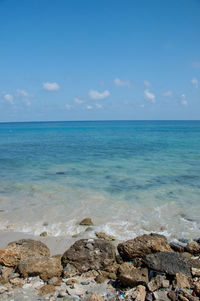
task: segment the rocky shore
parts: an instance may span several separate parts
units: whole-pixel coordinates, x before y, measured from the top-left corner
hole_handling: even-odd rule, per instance
[[[9,243],[6,247],[0,250],[0,300],[64,300],[83,300],[87,301],[122,300],[150,301],[155,300],[165,301],[169,300],[195,301],[200,299],[200,240],[191,241],[181,240],[169,244],[165,236],[154,233],[142,235],[131,240],[125,241],[115,245],[114,237],[101,233],[96,233],[96,238],[79,239],[62,254],[50,256],[50,250],[43,242],[31,239],[23,239]]]

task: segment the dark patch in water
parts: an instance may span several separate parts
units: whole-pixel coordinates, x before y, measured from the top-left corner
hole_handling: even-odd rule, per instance
[[[60,172],[56,172],[57,175],[65,175],[66,173],[61,171]]]

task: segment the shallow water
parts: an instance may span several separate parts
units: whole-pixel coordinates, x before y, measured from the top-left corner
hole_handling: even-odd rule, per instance
[[[86,229],[77,225],[78,221],[87,216],[92,217],[95,223],[94,231],[101,230],[111,233],[120,239],[131,238],[139,234],[155,231],[173,237],[199,237],[200,214],[200,121],[101,121],[96,122],[54,122],[32,123],[0,123],[0,209],[5,211],[0,212],[0,230],[19,231],[36,234],[46,230],[50,235],[63,235],[70,236]]]

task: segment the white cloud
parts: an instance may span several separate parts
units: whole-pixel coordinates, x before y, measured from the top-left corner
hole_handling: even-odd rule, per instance
[[[65,107],[67,110],[71,110],[72,106],[68,104],[66,104]]]
[[[186,100],[186,96],[187,95],[183,94],[181,96],[181,101],[182,105],[187,106],[188,105],[188,101]]]
[[[99,100],[107,98],[110,94],[111,93],[107,90],[106,90],[101,93],[95,90],[90,90],[89,93],[90,98],[94,100]]]
[[[93,107],[89,105],[87,106],[86,107],[87,110],[92,110],[93,108]]]
[[[12,95],[10,94],[4,94],[4,96],[3,96],[5,100],[11,104],[14,104],[13,98],[14,99]]]
[[[164,91],[162,95],[166,97],[172,97],[173,95],[172,91],[166,91],[165,93]]]
[[[31,105],[30,98],[31,98],[34,96],[30,94],[24,90],[20,89],[17,89],[16,92],[16,96],[22,100],[24,102],[26,106],[30,106]]]
[[[127,86],[125,87],[130,87],[131,85],[131,81],[127,80],[122,80],[118,78],[115,78],[114,80],[114,84],[117,86],[123,87]]]
[[[151,84],[149,81],[145,80],[144,81],[144,86],[148,88],[149,86],[150,88]]]
[[[195,61],[197,62],[193,62],[192,65],[193,68],[200,69],[200,61]]]
[[[56,91],[60,89],[60,86],[55,82],[45,82],[44,84],[43,82],[43,87],[45,90],[52,91]]]
[[[104,107],[102,105],[97,103],[96,106],[98,109],[102,109]]]
[[[192,84],[197,88],[198,88],[198,79],[197,78],[193,78],[191,81]]]
[[[78,104],[82,104],[83,103],[83,99],[82,101],[79,97],[75,97],[74,100],[74,102]]]
[[[145,95],[147,99],[148,99],[153,103],[155,103],[155,94],[154,94],[147,89],[144,91],[144,93]]]

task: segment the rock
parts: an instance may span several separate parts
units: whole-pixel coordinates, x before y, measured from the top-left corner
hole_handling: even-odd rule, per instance
[[[121,264],[118,270],[118,278],[121,282],[123,286],[127,287],[128,286],[132,287],[137,285],[140,284],[144,284],[148,282],[148,271],[145,267],[145,269],[138,269],[134,267],[131,263],[126,263],[128,262]]]
[[[95,292],[93,293],[92,294],[87,300],[88,301],[104,301],[104,299],[98,294],[100,293]]]
[[[39,291],[39,296],[43,296],[48,294],[52,294],[50,295],[54,294],[55,290],[55,287],[52,285],[49,284],[42,286]]]
[[[179,243],[172,242],[171,241],[170,246],[175,252],[179,252],[180,253],[184,252],[185,249],[184,246],[177,244]]]
[[[42,242],[30,239],[23,239],[21,240],[12,242],[8,244],[6,248],[0,250],[0,264],[2,264],[8,266],[13,266],[13,267],[17,266],[20,260],[23,259],[30,257],[37,256],[50,256],[50,252],[48,247],[44,244]]]
[[[40,257],[31,257],[21,260],[18,266],[19,271],[21,275],[25,278],[28,276],[39,276],[45,281],[55,276],[56,277],[60,277],[63,269],[60,260],[56,258],[51,258],[43,256]]]
[[[93,269],[96,270],[104,270],[106,266],[111,265],[115,263],[115,250],[114,246],[110,243],[106,241],[99,239],[82,239],[75,242],[63,255],[61,260],[64,267],[69,263],[73,265],[80,273],[83,273]]]
[[[136,290],[133,292],[132,297],[132,299],[133,297],[135,301],[145,301],[146,294],[146,290],[144,286],[140,285],[138,286],[137,286]]]
[[[46,237],[48,235],[46,231],[43,232],[39,235],[42,237]]]
[[[198,297],[199,296],[200,298],[200,282],[195,282],[194,285],[194,290]]]
[[[175,292],[173,291],[169,291],[171,292],[167,292],[169,293],[167,294],[169,299],[172,301],[178,301],[178,298]]]
[[[81,275],[83,279],[84,278],[96,278],[99,274],[100,273],[95,270],[89,270],[89,271],[84,273]]]
[[[97,283],[103,283],[108,280],[107,278],[102,275],[98,275],[95,279]]]
[[[73,277],[80,274],[79,273],[79,272],[72,264],[68,263],[63,270],[63,277],[65,278],[69,278]]]
[[[8,292],[8,288],[4,286],[0,286],[0,294],[2,294],[6,292],[7,290]]]
[[[143,259],[144,264],[150,269],[165,273],[169,275],[175,276],[177,272],[178,273],[181,273],[187,276],[187,277],[191,276],[191,271],[189,270],[193,267],[198,268],[200,268],[200,262],[197,260],[191,259],[184,257],[179,253],[163,252],[158,252],[160,253],[146,255]]]
[[[73,286],[76,282],[76,284],[80,284],[80,282],[76,279],[69,279],[66,281],[66,285]]]
[[[49,284],[56,286],[60,286],[62,281],[62,279],[58,277],[53,277],[48,281],[48,285]]]
[[[188,252],[194,255],[199,255],[200,253],[200,245],[195,241],[192,241],[188,242],[186,249],[187,251]]]
[[[16,267],[20,259],[20,253],[15,251],[14,251],[4,248],[5,249],[0,249],[0,264],[10,267]]]
[[[153,295],[155,299],[155,300],[164,301],[169,301],[170,299],[168,297],[168,292],[166,291],[157,291],[153,293]]]
[[[119,244],[117,248],[121,257],[125,260],[131,260],[135,258],[136,257],[142,257],[145,255],[158,252],[173,252],[167,240],[163,235],[155,234],[153,234],[153,233],[149,235],[145,234],[136,238]]]
[[[101,232],[95,232],[95,235],[100,239],[102,239],[110,241],[115,241],[116,239],[114,236],[106,234],[107,233]]]
[[[195,268],[191,268],[191,270],[192,276],[199,277],[200,277],[200,269]]]
[[[168,280],[166,280],[166,277],[161,275],[157,275],[156,277],[151,279],[151,280],[147,285],[147,286],[149,290],[149,291],[153,292],[161,288],[168,288],[169,286],[170,285]]]
[[[25,284],[25,280],[20,278],[16,278],[14,279],[10,279],[10,283],[15,286],[17,287],[21,287]]]
[[[153,301],[153,294],[149,292],[147,292],[146,295],[145,301]]]
[[[93,226],[94,225],[91,219],[92,218],[85,218],[78,224],[80,225],[89,226]]]
[[[81,296],[85,295],[86,291],[86,289],[81,285],[75,283],[73,286],[73,288],[69,287],[66,288],[66,292],[70,295],[74,295]]]
[[[181,294],[178,295],[180,301],[189,301],[188,298],[185,297]]]
[[[185,289],[190,288],[190,284],[186,276],[181,273],[177,273],[175,276],[175,278],[173,282],[173,286],[174,288]]]
[[[12,276],[13,272],[13,268],[11,268],[5,267],[1,269],[1,275],[0,280],[7,280]]]

